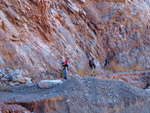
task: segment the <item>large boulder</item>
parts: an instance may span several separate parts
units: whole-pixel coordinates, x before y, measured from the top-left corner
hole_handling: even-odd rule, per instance
[[[17,105],[10,105],[0,104],[0,113],[30,113],[27,109],[21,106]]]
[[[42,80],[38,83],[38,87],[43,89],[44,88],[51,88],[62,83],[64,83],[60,80]]]

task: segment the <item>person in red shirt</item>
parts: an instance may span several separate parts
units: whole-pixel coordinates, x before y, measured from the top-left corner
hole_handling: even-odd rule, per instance
[[[63,69],[64,79],[67,79],[68,66],[68,58],[69,60],[68,56],[65,61],[66,62],[62,62]]]
[[[69,60],[68,56],[65,61],[65,64],[69,65],[68,64],[68,58]]]
[[[63,62],[62,63],[63,69],[64,79],[67,79],[67,77],[68,65]]]

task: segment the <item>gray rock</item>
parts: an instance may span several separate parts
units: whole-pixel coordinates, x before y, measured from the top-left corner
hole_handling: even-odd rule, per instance
[[[44,88],[51,88],[62,83],[64,83],[60,80],[43,80],[38,83],[38,87],[43,89]]]
[[[84,3],[87,1],[85,0],[79,0]]]
[[[28,81],[27,80],[26,85],[28,85],[32,84],[32,81]]]
[[[9,80],[6,78],[1,78],[1,82],[7,82]]]
[[[11,76],[12,81],[14,82],[25,83],[26,82],[22,75],[14,75],[16,76]]]
[[[31,82],[32,78],[28,77],[24,77],[25,81],[28,82],[28,81],[32,83],[32,80]]]
[[[15,82],[14,84],[11,80],[11,82],[9,82],[9,85],[13,87],[14,85],[15,87]]]

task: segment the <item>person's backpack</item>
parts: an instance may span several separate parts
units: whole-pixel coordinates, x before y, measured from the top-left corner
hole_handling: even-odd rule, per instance
[[[108,63],[110,63],[110,60],[107,58],[105,58],[105,62]]]
[[[90,60],[89,62],[89,66],[92,67],[94,64],[93,60]]]
[[[94,62],[93,64],[93,60],[91,60],[90,65],[93,66]]]

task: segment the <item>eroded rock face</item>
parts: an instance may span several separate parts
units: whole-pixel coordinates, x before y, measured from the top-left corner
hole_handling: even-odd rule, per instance
[[[0,92],[0,102],[6,101],[4,102],[7,104],[17,104],[21,106],[26,107],[30,112],[41,113],[45,112],[48,113],[65,113],[69,112],[74,113],[107,113],[130,113],[134,112],[143,113],[148,113],[150,109],[149,105],[150,103],[150,91],[143,90],[141,89],[121,81],[111,80],[98,79],[93,77],[81,77],[77,76],[72,78],[55,87],[48,89],[42,89],[42,90],[37,87],[25,87],[21,86],[20,88],[15,89],[11,92]]]
[[[19,68],[27,70],[29,75],[33,75],[33,73],[36,75],[48,70],[54,75],[60,75],[55,71],[61,67],[61,63],[64,59],[66,55],[70,58],[69,61],[69,65],[71,73],[75,73],[78,67],[81,67],[77,70],[88,70],[88,61],[89,53],[93,54],[96,60],[97,70],[99,73],[104,60],[105,56],[109,56],[110,60],[114,60],[120,64],[128,67],[132,65],[142,65],[145,67],[149,68],[150,48],[149,50],[150,42],[150,29],[149,12],[150,8],[149,1],[131,0],[111,0],[111,2],[107,0],[99,0],[94,1],[90,0],[18,0],[1,0],[0,3],[0,68],[6,68],[6,67],[18,69]]]

